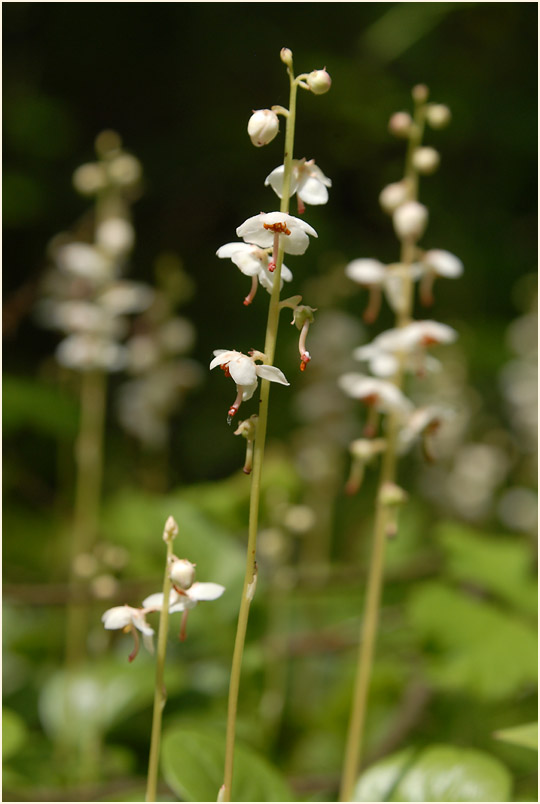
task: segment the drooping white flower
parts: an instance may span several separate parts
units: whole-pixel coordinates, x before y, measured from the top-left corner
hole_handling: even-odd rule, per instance
[[[55,251],[54,256],[59,269],[66,273],[89,280],[97,285],[113,278],[114,268],[112,262],[94,246],[80,242],[74,242],[58,247]]]
[[[210,370],[218,366],[222,368],[227,376],[231,376],[237,386],[237,396],[228,413],[229,422],[236,413],[242,401],[247,401],[252,397],[257,387],[259,377],[285,385],[290,385],[285,376],[277,367],[254,362],[262,357],[261,353],[255,352],[249,356],[235,350],[219,350],[213,351],[215,356],[210,364]]]
[[[299,255],[305,253],[309,244],[309,236],[318,237],[316,231],[306,222],[285,213],[279,212],[261,213],[248,219],[237,228],[236,232],[238,236],[243,238],[245,242],[257,245],[262,248],[274,247],[274,261],[276,254],[276,238],[285,253]]]
[[[392,309],[396,312],[401,312],[403,306],[406,302],[406,297],[403,291],[405,283],[409,283],[416,280],[421,274],[421,269],[416,263],[409,265],[397,263],[386,266],[378,260],[371,258],[362,258],[351,261],[345,268],[346,275],[351,279],[369,290],[370,295],[368,305],[363,314],[364,320],[368,323],[374,323],[380,310],[383,290]]]
[[[383,377],[391,376],[396,373],[401,363],[407,369],[421,374],[426,370],[437,370],[440,366],[439,362],[433,358],[425,354],[426,347],[441,343],[450,343],[456,340],[458,334],[453,328],[435,321],[416,321],[402,327],[388,330],[380,334],[369,344],[357,348],[353,353],[355,359],[368,362],[371,370],[376,376]]]
[[[120,371],[127,363],[127,352],[124,346],[109,338],[85,332],[70,335],[59,344],[56,350],[56,357],[59,363],[68,368],[80,371],[102,370],[107,371]]]
[[[154,629],[145,621],[145,615],[153,608],[136,608],[126,605],[114,607],[108,610],[102,615],[102,619],[105,629],[112,630],[122,629],[126,633],[131,632],[135,641],[134,651],[129,656],[130,663],[138,653],[139,645],[137,630],[141,631],[143,635],[143,642],[147,650],[152,654],[154,649],[153,642]]]
[[[363,402],[381,412],[387,413],[406,414],[414,408],[412,404],[397,386],[390,382],[358,373],[350,372],[341,376],[338,381],[340,388],[348,395]]]
[[[306,76],[306,81],[307,85],[312,92],[317,95],[323,94],[329,91],[332,82],[330,76],[326,70],[322,69],[323,70],[314,70]]]
[[[455,416],[455,412],[449,408],[438,406],[427,406],[414,410],[406,421],[404,426],[400,431],[398,437],[398,449],[400,453],[406,453],[416,441],[421,437],[424,456],[429,461],[433,460],[431,449],[431,436],[435,435],[442,424]]]
[[[244,274],[252,277],[252,287],[249,294],[245,297],[244,302],[246,306],[250,304],[254,297],[259,283],[271,294],[273,286],[273,276],[269,269],[271,262],[269,251],[252,244],[244,242],[227,243],[220,247],[216,253],[218,257],[222,259],[229,258],[240,270]],[[283,263],[281,269],[280,290],[284,281],[291,281],[293,277],[292,271]]]
[[[428,210],[424,205],[416,201],[411,200],[404,203],[397,207],[393,214],[393,225],[398,238],[402,240],[415,241],[419,240],[423,234],[427,225],[428,219]]]
[[[201,601],[210,601],[218,599],[225,592],[225,587],[219,584],[211,582],[202,583],[194,582],[188,588],[184,589],[174,586],[171,590],[169,596],[169,614],[183,612],[179,637],[182,642],[186,637],[186,629],[188,613],[192,609]],[[146,598],[142,603],[146,610],[150,610],[161,611],[163,606],[163,593],[155,593]]]
[[[327,203],[328,199],[328,188],[333,184],[330,180],[315,163],[313,159],[308,161],[303,160],[292,160],[292,170],[289,193],[289,198],[297,193],[299,211],[301,215],[304,211],[304,204],[319,205]],[[285,166],[281,165],[269,174],[264,182],[266,186],[270,185],[278,197],[282,199]]]

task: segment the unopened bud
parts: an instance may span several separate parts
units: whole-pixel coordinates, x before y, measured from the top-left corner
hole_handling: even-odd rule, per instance
[[[414,201],[408,201],[397,208],[393,215],[393,224],[397,235],[400,239],[417,241],[421,237],[425,230],[428,218],[428,211],[426,207],[418,202]]]
[[[280,54],[281,61],[288,67],[292,67],[293,60],[293,56],[292,51],[288,48],[285,47],[281,49]]]
[[[104,188],[106,184],[106,174],[103,165],[99,163],[88,163],[82,165],[75,170],[73,177],[73,183],[76,190],[84,195],[91,195]]]
[[[388,124],[389,130],[393,135],[402,138],[407,138],[410,134],[413,124],[412,116],[407,112],[396,112],[391,117]]]
[[[173,555],[169,573],[169,575],[171,580],[175,586],[183,590],[188,589],[192,586],[195,576],[195,565],[190,562],[186,559],[179,559]]]
[[[307,305],[298,305],[294,310],[292,324],[296,325],[296,326],[300,331],[307,321],[310,325],[314,320],[314,314],[317,310],[317,308],[312,308]]]
[[[451,119],[451,111],[446,105],[440,104],[429,104],[426,109],[426,119],[429,125],[434,129],[441,129],[446,127],[449,123]]]
[[[415,169],[420,173],[424,175],[428,175],[434,173],[438,168],[440,161],[440,155],[434,148],[427,146],[416,148],[412,157],[412,162]]]
[[[279,120],[277,114],[269,109],[254,111],[248,123],[248,134],[252,142],[256,147],[260,147],[269,144],[276,136],[279,130]]]
[[[387,482],[382,485],[379,495],[379,500],[382,505],[388,507],[395,507],[403,505],[408,500],[408,494],[399,486],[394,483]]]
[[[249,441],[253,441],[255,439],[258,416],[257,414],[254,414],[249,418],[240,422],[237,428],[234,433],[236,435],[241,435]]]
[[[412,94],[413,100],[417,103],[425,103],[429,96],[429,91],[428,87],[424,84],[419,84],[414,86],[412,90]]]
[[[318,95],[326,93],[330,89],[332,81],[330,76],[324,68],[323,70],[315,70],[308,74],[306,81],[309,88],[314,94]]]
[[[401,181],[389,184],[382,190],[379,196],[379,201],[382,208],[386,213],[391,214],[402,204],[407,200],[409,191],[406,181]]]
[[[169,516],[165,524],[163,535],[163,539],[167,542],[173,539],[177,536],[178,532],[178,526],[176,522],[172,516]]]

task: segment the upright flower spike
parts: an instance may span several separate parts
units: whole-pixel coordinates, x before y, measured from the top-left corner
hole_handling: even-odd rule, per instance
[[[273,286],[273,276],[269,269],[270,261],[269,249],[262,249],[258,246],[243,242],[227,243],[218,249],[216,255],[221,259],[229,258],[240,270],[244,274],[252,278],[252,286],[250,291],[243,302],[246,307],[253,302],[259,283],[271,294]],[[292,271],[283,263],[281,269],[280,290],[283,286],[284,281],[290,282],[293,278]]]
[[[228,412],[228,423],[230,424],[241,403],[250,399],[253,395],[257,387],[259,377],[285,385],[290,385],[285,376],[277,367],[255,363],[264,356],[260,352],[255,352],[249,356],[235,350],[215,350],[213,359],[210,364],[210,371],[219,365],[225,373],[235,381],[237,388],[237,397]]]
[[[290,181],[289,197],[297,194],[298,211],[302,215],[305,211],[305,204],[314,205],[321,205],[328,202],[328,188],[333,184],[330,180],[315,163],[313,159],[308,161],[302,160],[292,160],[292,173]],[[278,197],[282,199],[285,170],[285,165],[280,165],[269,174],[265,181],[265,186],[270,185]]]
[[[261,213],[248,219],[237,228],[236,232],[238,236],[243,238],[245,242],[264,248],[273,247],[273,256],[268,268],[271,273],[275,268],[278,251],[281,245],[285,253],[297,255],[304,254],[309,244],[309,236],[318,237],[316,231],[308,224],[301,220],[286,213],[278,212]]]

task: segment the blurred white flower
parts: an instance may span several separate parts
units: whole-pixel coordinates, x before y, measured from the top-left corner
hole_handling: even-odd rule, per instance
[[[86,333],[68,335],[56,348],[56,357],[59,363],[68,368],[80,371],[102,370],[107,371],[118,371],[125,367],[127,359],[125,347],[107,338]]]
[[[405,414],[409,413],[413,408],[412,404],[396,385],[390,382],[358,373],[351,372],[341,376],[338,381],[340,388],[350,397],[360,400],[379,411],[386,413]]]
[[[123,256],[133,248],[135,237],[135,233],[132,224],[124,218],[107,218],[96,227],[95,236],[97,246],[114,258]]]
[[[90,280],[96,284],[100,284],[113,278],[113,263],[95,247],[85,243],[75,242],[58,247],[55,251],[54,258],[59,268],[64,272]]]

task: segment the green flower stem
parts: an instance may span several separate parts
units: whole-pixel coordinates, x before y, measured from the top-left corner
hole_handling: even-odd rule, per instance
[[[234,647],[229,690],[225,756],[224,784],[222,792],[222,801],[231,802],[237,712],[241,670],[251,598],[249,587],[254,581],[256,573],[256,552],[262,471],[267,429],[270,381],[262,379],[260,401],[251,480],[248,540],[246,559],[246,569]],[[288,68],[290,83],[289,115],[287,116],[285,142],[283,196],[281,200],[280,211],[288,215],[295,127],[297,82],[294,78],[291,68]],[[268,364],[273,364],[279,321],[280,282],[284,250],[280,247],[275,258],[276,264],[268,314],[264,352]]]
[[[171,536],[167,540],[167,550],[163,586],[163,603],[159,623],[157,647],[155,686],[151,737],[147,781],[146,802],[156,802],[157,784],[161,735],[162,714],[166,699],[166,691],[164,685],[164,670],[166,655],[169,613],[169,600],[171,585],[169,574],[169,568],[173,545],[173,540]]]
[[[387,537],[386,530],[388,513],[387,508],[381,501],[381,489],[385,483],[394,483],[396,475],[397,453],[397,438],[399,430],[399,418],[394,414],[389,414],[387,421],[386,435],[387,447],[383,456],[377,496],[372,552],[368,575],[364,616],[361,630],[351,712],[347,737],[339,801],[351,802],[362,759],[367,705],[378,627],[384,572],[384,563]],[[418,200],[418,175],[412,164],[412,154],[422,141],[425,111],[425,103],[417,103],[413,130],[409,139],[405,167],[405,177],[409,181],[411,200]],[[414,303],[413,281],[409,278],[404,288],[405,308],[396,316],[396,325],[401,327],[410,322]],[[408,239],[401,243],[400,262],[405,265],[413,264],[416,245]],[[392,382],[401,390],[404,379],[404,368],[402,362]]]
[[[103,466],[103,441],[106,393],[106,375],[100,371],[89,371],[81,374],[80,417],[79,433],[75,449],[76,479],[75,502],[69,573],[69,601],[67,611],[66,646],[66,662],[68,667],[74,667],[84,659],[86,652],[86,639],[88,627],[88,601],[78,602],[81,581],[76,571],[76,561],[79,556],[91,550],[94,544],[98,528]]]

